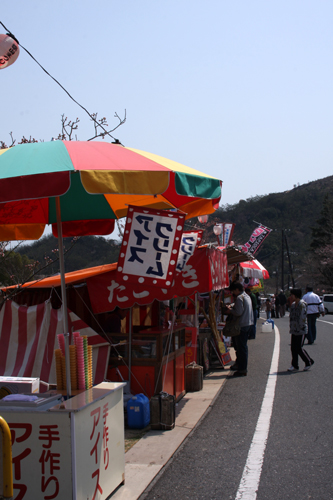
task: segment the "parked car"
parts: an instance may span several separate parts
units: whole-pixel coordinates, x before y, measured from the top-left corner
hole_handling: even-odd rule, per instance
[[[326,314],[333,313],[333,294],[324,294],[323,297],[323,303],[325,310],[325,312]]]

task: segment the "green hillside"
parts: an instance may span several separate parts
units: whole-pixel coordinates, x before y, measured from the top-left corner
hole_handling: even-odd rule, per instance
[[[69,272],[90,267],[117,262],[120,248],[119,244],[116,240],[106,239],[104,237],[86,236],[76,239],[68,238],[64,238],[65,264],[65,271]],[[45,265],[49,259],[57,259],[58,251],[58,242],[56,238],[51,235],[42,238],[32,244],[19,246],[18,252],[25,255],[29,258],[39,262],[41,267]],[[59,262],[57,261],[40,272],[46,275],[52,275],[59,272]]]
[[[226,205],[219,209],[216,215],[216,220],[220,222],[232,222],[236,224],[233,239],[236,244],[243,244],[247,242],[258,222],[273,230],[254,256],[269,270],[271,277],[273,272],[277,272],[279,287],[281,282],[282,252],[282,229],[285,230],[294,271],[294,277],[298,277],[299,285],[304,287],[308,279],[305,261],[309,254],[309,249],[311,241],[311,227],[315,226],[321,212],[323,199],[327,193],[333,200],[333,176],[325,178],[295,187],[291,190],[285,192],[253,197],[233,205]],[[284,284],[288,283],[288,260],[285,252],[284,259]],[[275,278],[267,284],[275,288]]]

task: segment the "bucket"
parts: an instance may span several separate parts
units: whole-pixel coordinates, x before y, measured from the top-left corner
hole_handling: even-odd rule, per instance
[[[150,411],[149,400],[144,394],[140,393],[128,400],[127,405],[127,423],[130,428],[134,428],[141,429],[146,427],[150,422]]]

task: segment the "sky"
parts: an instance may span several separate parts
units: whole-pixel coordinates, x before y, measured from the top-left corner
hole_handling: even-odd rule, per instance
[[[83,106],[91,113],[98,113],[99,118],[106,117],[110,129],[118,124],[115,113],[128,119],[112,134],[124,145],[161,155],[221,179],[223,183],[221,204],[235,204],[241,199],[289,190],[297,185],[332,175],[333,145],[333,58],[333,4],[331,0],[281,0],[277,1],[257,0],[167,0],[79,0],[62,1],[19,0],[1,11],[0,20],[45,69]],[[88,115],[47,75],[21,47],[20,56],[13,65],[0,71],[1,106],[0,137],[8,146],[11,142],[10,131],[18,142],[24,136],[47,141],[61,133],[61,115],[80,120],[76,133],[79,140],[87,140],[94,136],[94,126]],[[0,33],[6,33],[1,25]]]

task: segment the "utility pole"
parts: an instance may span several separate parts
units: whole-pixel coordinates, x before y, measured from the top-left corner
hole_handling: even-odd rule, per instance
[[[284,229],[282,229],[282,233],[281,250],[281,289],[284,290]]]
[[[292,283],[293,288],[295,288],[295,282],[294,280],[292,267],[290,255],[288,242],[286,233],[285,235],[285,238],[286,248],[289,264],[289,272],[291,277]]]

